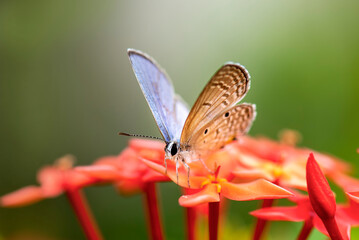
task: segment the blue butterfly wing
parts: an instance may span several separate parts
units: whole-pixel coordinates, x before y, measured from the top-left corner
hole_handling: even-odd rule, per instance
[[[182,129],[189,112],[187,107],[183,101],[175,95],[172,83],[171,83],[170,79],[163,69],[156,63],[156,61],[146,54],[134,49],[128,49],[128,55],[130,59],[132,67],[142,91],[145,97],[162,135],[166,141],[179,140]]]
[[[178,140],[179,142],[180,138],[183,128],[184,125],[189,113],[189,109],[187,103],[178,95],[176,95],[175,98],[175,102],[176,120],[176,126],[174,126],[174,129],[176,129],[176,133],[175,134],[177,142]]]

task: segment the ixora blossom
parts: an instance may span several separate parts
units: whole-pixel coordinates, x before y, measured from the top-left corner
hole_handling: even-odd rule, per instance
[[[151,183],[169,181],[170,179],[166,176],[154,171],[141,161],[141,157],[159,163],[163,163],[164,155],[164,146],[163,142],[153,140],[135,139],[131,139],[129,143],[128,147],[121,152],[118,156],[109,156],[101,158],[89,166],[80,166],[75,168],[75,170],[98,180],[101,181],[114,183],[116,187],[120,192],[121,194],[129,196],[130,195],[146,191],[147,185]]]
[[[259,178],[263,178],[276,183],[281,186],[305,190],[307,186],[306,181],[305,169],[308,156],[312,151],[315,154],[317,161],[326,175],[331,176],[335,176],[340,173],[346,175],[350,169],[350,165],[332,156],[313,151],[313,150],[305,148],[298,148],[293,146],[294,140],[289,141],[288,136],[291,130],[282,133],[282,135],[286,136],[286,141],[277,142],[263,137],[255,138],[246,136],[235,142],[230,150],[236,156],[239,163],[237,169],[233,172],[238,180],[244,181]],[[332,177],[334,181],[340,179]]]
[[[165,145],[162,142],[149,140],[134,139],[129,142],[129,147],[122,151],[119,155],[102,157],[89,166],[72,167],[74,161],[72,157],[68,155],[56,161],[55,165],[46,167],[40,170],[38,177],[41,186],[30,186],[6,195],[1,198],[1,204],[5,207],[17,207],[30,204],[45,198],[56,197],[62,193],[66,193],[78,217],[88,239],[102,239],[88,207],[85,199],[81,192],[81,188],[95,184],[114,184],[121,194],[128,196],[139,193],[143,193],[145,200],[147,213],[150,220],[149,222],[152,239],[163,239],[163,234],[157,200],[155,182],[169,181],[168,177],[160,174],[145,165],[139,158],[151,159],[153,161],[163,162],[164,154],[163,150]]]
[[[284,189],[264,179],[260,179],[247,183],[231,183],[231,173],[228,168],[222,172],[222,165],[219,165],[212,174],[205,168],[199,168],[197,161],[195,164],[188,163],[191,169],[191,174],[189,177],[190,188],[202,190],[194,194],[182,196],[179,200],[180,205],[186,207],[190,207],[209,202],[220,202],[220,195],[232,200],[243,201],[271,198],[285,198],[291,196],[291,193]],[[230,157],[225,151],[220,151],[211,156],[211,160],[216,159],[225,166],[226,162],[231,164]],[[186,170],[182,168],[178,174],[178,183],[181,187],[188,188],[188,182]],[[175,162],[169,162],[167,166],[167,175],[173,182],[177,183],[177,176],[175,170]],[[146,164],[160,173],[165,174],[166,170],[162,164],[145,159],[142,159]]]
[[[53,198],[58,196],[63,193],[76,191],[88,185],[90,185],[96,182],[96,179],[90,177],[85,174],[73,171],[72,166],[74,162],[74,157],[70,155],[67,155],[57,160],[53,166],[45,166],[39,171],[37,176],[40,186],[28,186],[6,195],[1,197],[1,205],[5,207],[16,207],[25,206],[36,202],[46,198]]]
[[[253,239],[261,239],[266,221],[273,220],[304,221],[304,225],[298,239],[306,239],[313,227],[335,239],[349,239],[350,228],[359,224],[359,181],[347,175],[348,165],[333,157],[315,152],[319,165],[314,160],[313,156],[308,160],[308,149],[296,148],[291,134],[285,134],[286,141],[278,142],[262,138],[244,137],[215,152],[202,162],[200,161],[187,162],[190,167],[190,177],[186,168],[181,164],[177,178],[175,161],[167,161],[167,173],[164,164],[164,143],[159,141],[136,139],[130,140],[128,146],[119,155],[102,157],[90,165],[74,167],[72,158],[67,156],[57,161],[54,165],[42,168],[38,174],[39,186],[29,186],[1,197],[1,204],[5,207],[14,207],[23,206],[47,198],[56,197],[65,192],[88,239],[102,239],[85,199],[80,189],[92,185],[112,184],[123,195],[143,194],[148,219],[150,239],[165,239],[161,220],[156,191],[157,182],[172,181],[182,187],[184,194],[177,200],[186,212],[187,239],[194,240],[198,234],[197,216],[201,214],[208,222],[209,240],[218,240],[218,225],[225,212],[226,200],[245,201],[263,199],[262,209],[252,212],[258,219]],[[336,204],[332,193],[322,172],[346,191],[351,201],[347,205]],[[288,198],[298,206],[291,207],[271,207],[274,200],[279,198]],[[309,196],[302,195],[291,189],[308,190]]]
[[[25,206],[39,201],[46,198],[53,198],[58,196],[63,193],[65,193],[88,239],[95,240],[103,239],[97,225],[89,208],[86,199],[82,193],[81,188],[91,185],[97,182],[97,180],[86,175],[73,170],[72,166],[74,162],[74,158],[70,155],[67,155],[57,160],[53,166],[46,166],[39,171],[37,176],[40,186],[28,186],[8,194],[1,197],[0,202],[2,207],[16,207]]]
[[[295,146],[300,136],[296,131],[290,130],[281,131],[281,140],[277,142],[264,137],[255,138],[247,136],[241,138],[229,146],[228,149],[236,158],[239,163],[233,173],[235,177],[233,181],[238,182],[245,182],[260,178],[264,178],[285,188],[292,188],[307,191],[306,173],[306,164],[309,153],[314,152],[319,163],[326,175],[338,184],[344,180],[340,176],[344,176],[348,178],[347,174],[351,167],[348,164],[330,155],[324,154],[305,148],[299,148]],[[253,239],[256,240],[260,239],[266,224],[266,219],[258,219]],[[273,199],[263,200],[262,208],[273,206]]]
[[[351,226],[359,226],[359,214],[358,216],[359,205],[353,202],[348,205],[337,205],[335,201],[334,195],[330,188],[328,183],[315,159],[313,154],[310,154],[306,167],[308,189],[309,197],[298,192],[292,192],[296,195],[288,199],[297,204],[298,205],[287,207],[272,207],[264,208],[251,212],[252,215],[258,218],[277,221],[292,221],[297,222],[304,221],[304,224],[298,238],[302,240],[307,239],[313,227],[317,228],[321,232],[331,237],[331,239],[350,239],[350,230]]]
[[[236,163],[227,151],[221,150],[211,155],[205,162],[208,166],[205,168],[202,163],[197,161],[189,163],[191,174],[188,179],[186,169],[180,168],[177,176],[175,163],[171,161],[167,163],[167,172],[163,164],[145,159],[142,160],[149,166],[160,173],[165,174],[181,187],[185,188],[198,189],[194,194],[180,196],[179,204],[184,207],[194,207],[208,202],[209,210],[209,233],[210,239],[217,239],[218,232],[219,204],[222,197],[238,201],[245,201],[263,199],[270,199],[285,198],[293,195],[286,190],[264,179],[260,179],[246,183],[231,183],[232,175],[231,170]],[[212,174],[208,169],[209,166],[217,166]]]
[[[164,146],[163,142],[151,140],[133,139],[129,141],[129,146],[125,149],[117,156],[112,156],[104,157],[96,161],[91,166],[84,166],[76,167],[75,170],[83,174],[85,174],[102,182],[112,182],[121,194],[128,196],[139,193],[143,193],[149,222],[149,228],[152,239],[164,239],[163,230],[159,210],[155,183],[160,182],[169,181],[170,179],[166,176],[154,171],[141,161],[142,157],[155,162],[159,162],[163,163],[164,155]]]

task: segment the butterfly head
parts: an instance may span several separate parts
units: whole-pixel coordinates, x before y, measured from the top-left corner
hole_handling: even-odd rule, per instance
[[[151,138],[161,140],[165,142],[166,143],[165,150],[165,154],[167,158],[170,158],[174,156],[179,152],[180,148],[180,143],[176,141],[170,141],[168,142],[161,138],[150,136],[135,134],[130,134],[122,132],[119,132],[119,135],[127,136],[138,137]]]
[[[170,158],[174,156],[179,152],[180,148],[180,144],[178,142],[172,141],[170,142],[168,142],[165,147],[165,151],[166,157]]]

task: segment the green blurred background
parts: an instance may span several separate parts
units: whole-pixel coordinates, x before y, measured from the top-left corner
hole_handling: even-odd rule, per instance
[[[251,89],[244,101],[257,104],[258,115],[250,135],[260,134],[275,138],[282,128],[296,129],[304,135],[301,145],[333,154],[350,162],[358,169],[359,125],[359,3],[355,1],[256,1],[188,1],[135,1],[15,1],[0,1],[0,142],[1,150],[0,173],[0,196],[26,185],[36,184],[36,170],[69,152],[78,158],[78,165],[89,164],[101,156],[117,154],[126,146],[127,138],[117,136],[118,130],[160,136],[157,128],[134,76],[126,52],[126,48],[136,48],[150,54],[166,69],[173,81],[177,92],[191,105],[213,73],[226,61],[239,62],[247,67],[252,77]],[[5,239],[85,239],[64,196],[19,209],[0,209],[0,235]],[[141,196],[125,198],[117,194],[111,186],[89,188],[85,190],[91,206],[106,239],[147,239]],[[183,213],[177,202],[180,192],[173,183],[160,185],[167,239],[184,239]],[[228,230],[248,237],[254,220],[246,213],[257,206],[259,202],[245,203],[231,203]],[[294,239],[301,225],[289,223],[274,223],[270,233],[272,239]],[[321,234],[315,232],[311,239],[323,239]]]

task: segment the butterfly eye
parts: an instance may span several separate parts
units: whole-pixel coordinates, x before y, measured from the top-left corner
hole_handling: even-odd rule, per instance
[[[225,117],[228,117],[229,116],[229,112],[226,112],[225,115]]]
[[[208,133],[208,129],[205,129],[204,134],[207,134]]]
[[[177,145],[175,144],[173,144],[171,148],[171,155],[173,156],[177,154],[178,148],[177,150]]]

